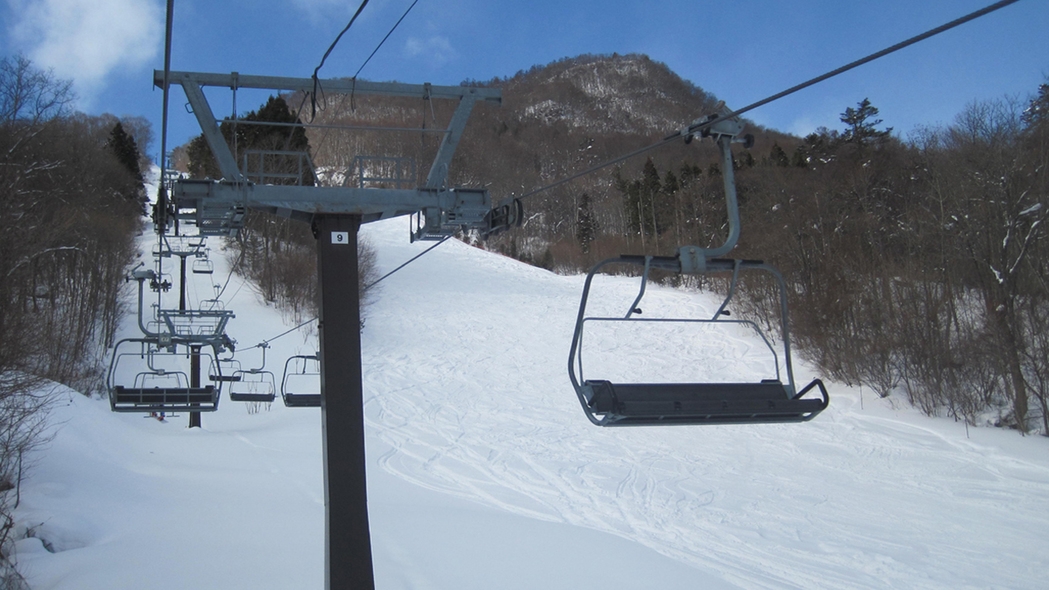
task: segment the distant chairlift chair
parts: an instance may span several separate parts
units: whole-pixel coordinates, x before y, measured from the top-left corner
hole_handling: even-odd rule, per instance
[[[272,372],[265,370],[265,352],[268,345],[262,342],[262,364],[259,368],[239,369],[233,372],[234,380],[229,385],[229,400],[239,402],[257,402],[270,403],[274,401],[276,397],[275,377]]]
[[[585,281],[569,356],[569,375],[585,414],[592,423],[602,426],[785,423],[810,421],[828,406],[829,398],[823,383],[817,378],[799,391],[795,387],[790,348],[786,288],[783,277],[772,267],[759,261],[720,258],[734,248],[739,236],[739,215],[734,183],[730,144],[743,128],[737,119],[725,119],[703,133],[713,136],[721,151],[723,173],[729,218],[729,235],[725,243],[717,248],[682,247],[676,256],[622,256],[603,261],[591,269]],[[711,319],[679,319],[670,321],[688,321],[712,324],[727,323],[722,316],[738,285],[741,270],[759,270],[771,273],[779,286],[781,327],[780,339],[786,371],[786,382],[779,373],[779,356],[764,336],[765,343],[776,359],[776,378],[742,383],[679,382],[669,383],[617,382],[604,379],[585,378],[583,374],[583,331],[586,323],[592,321],[619,322],[645,322],[636,315],[652,268],[682,275],[698,275],[731,272],[732,276],[727,297]],[[588,317],[586,309],[594,277],[600,269],[613,264],[643,266],[641,285],[636,298],[624,317]],[[814,389],[818,389],[820,397],[803,397]],[[731,321],[738,324],[747,324],[757,331],[757,325],[750,322]]]
[[[193,274],[203,274],[210,275],[214,273],[214,263],[208,257],[206,253],[202,253],[195,256],[191,268]]]
[[[320,380],[320,363],[318,355],[296,355],[287,359],[282,380],[281,395],[286,407],[321,407]]]
[[[236,374],[241,368],[241,364],[238,360],[231,358],[217,358],[211,364],[209,368],[208,375],[210,380],[217,383],[228,383],[241,380]]]
[[[125,338],[116,344],[107,379],[111,408],[115,412],[142,412],[215,411],[218,405],[219,389],[212,384],[192,386],[184,365],[189,364],[190,355],[165,351],[157,338]],[[134,371],[133,379],[126,379]],[[204,359],[211,355],[201,354]]]

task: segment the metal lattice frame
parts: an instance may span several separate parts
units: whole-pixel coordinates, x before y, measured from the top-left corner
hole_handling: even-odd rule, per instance
[[[223,177],[219,180],[199,181],[179,180],[175,182],[172,196],[179,209],[192,212],[203,235],[234,235],[243,225],[244,210],[250,208],[304,221],[312,221],[315,216],[330,214],[359,216],[364,223],[402,215],[421,214],[422,226],[411,235],[413,239],[441,238],[463,229],[490,230],[491,198],[485,189],[446,188],[448,169],[472,109],[477,102],[501,103],[501,91],[489,88],[381,83],[341,79],[326,80],[320,83],[325,93],[454,100],[458,102],[423,185],[413,189],[392,189],[345,187],[279,186],[253,183],[241,170],[220,131],[218,123],[203,91],[204,87],[243,88],[311,92],[314,87],[314,79],[189,72],[169,72],[168,83],[182,86]],[[164,87],[163,71],[154,71],[154,85]]]

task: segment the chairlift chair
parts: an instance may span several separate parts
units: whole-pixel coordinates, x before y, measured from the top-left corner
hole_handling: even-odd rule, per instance
[[[193,274],[203,274],[210,275],[214,273],[214,263],[205,255],[198,255],[193,261],[191,269]]]
[[[281,388],[281,396],[286,407],[321,407],[320,380],[320,364],[318,355],[297,355],[288,358],[285,365]]]
[[[786,286],[780,272],[760,261],[722,258],[735,247],[739,237],[739,213],[734,181],[731,142],[742,141],[749,146],[753,141],[751,136],[736,140],[743,128],[740,119],[712,117],[694,123],[689,129],[701,129],[703,137],[712,137],[719,148],[728,217],[728,235],[723,245],[713,248],[681,247],[676,256],[623,256],[606,260],[593,267],[586,277],[569,355],[569,376],[584,411],[590,421],[600,426],[785,423],[811,420],[829,405],[829,397],[821,380],[815,379],[799,391],[795,386],[790,347]],[[780,303],[780,342],[785,375],[781,374],[779,356],[767,338],[760,336],[776,361],[775,375],[758,381],[738,382],[711,382],[701,379],[658,383],[584,377],[583,371],[583,333],[587,322],[642,322],[640,305],[652,268],[680,275],[702,275],[731,272],[731,280],[727,296],[711,319],[671,318],[658,321],[692,322],[720,327],[730,323],[747,326],[762,333],[754,322],[723,319],[723,313],[735,293],[741,271],[760,270],[771,274],[778,284]],[[593,280],[600,269],[613,264],[643,266],[639,292],[624,316],[612,317],[591,317],[586,314]],[[804,397],[815,388],[820,392],[820,398]],[[692,139],[692,134],[686,134],[686,142]],[[702,121],[716,121],[708,125]]]
[[[200,301],[199,308],[203,311],[225,311],[225,303],[219,299],[215,298],[213,299],[204,299]]]
[[[712,318],[669,318],[647,319],[640,316],[640,307],[651,268],[674,273],[683,273],[679,255],[674,257],[624,256],[603,261],[593,268],[586,279],[570,351],[569,366],[570,378],[586,415],[597,426],[615,426],[690,424],[738,424],[803,422],[811,419],[828,406],[828,395],[821,381],[816,379],[800,390],[796,389],[791,360],[785,289],[781,275],[770,266],[758,261],[718,259],[707,260],[704,273],[733,272],[728,295]],[[707,324],[716,328],[732,324],[750,328],[759,333],[775,363],[775,375],[755,382],[711,382],[695,381],[660,383],[587,378],[583,370],[583,336],[586,325],[593,322],[625,322],[643,326],[647,322],[678,322],[684,324]],[[762,270],[772,274],[779,284],[782,325],[780,337],[781,351],[777,351],[755,323],[747,320],[726,320],[723,313],[736,290],[739,274],[742,269]],[[613,264],[642,266],[641,285],[637,296],[624,316],[587,316],[587,308],[593,280],[600,269]],[[819,389],[821,398],[805,397],[812,389]],[[785,376],[780,371],[780,357],[785,361]]]
[[[231,358],[217,358],[212,361],[209,367],[208,376],[211,381],[219,383],[227,383],[239,381],[240,377],[237,373],[241,371],[241,364],[238,360]]]
[[[112,412],[160,412],[195,411],[206,412],[218,410],[219,389],[213,384],[193,386],[184,367],[189,363],[189,355],[174,352],[174,346],[167,348],[161,346],[158,338],[147,337],[123,339],[116,344],[107,377],[107,382]],[[133,379],[126,378],[133,371]]]
[[[274,401],[276,396],[275,376],[271,371],[265,370],[265,351],[268,347],[265,343],[259,346],[263,349],[262,365],[258,368],[238,369],[232,374],[235,378],[229,387],[229,400],[239,402],[257,402],[270,403]]]

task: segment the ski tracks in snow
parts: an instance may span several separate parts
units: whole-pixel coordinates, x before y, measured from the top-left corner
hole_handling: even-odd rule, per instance
[[[391,277],[371,311],[364,336],[366,413],[369,429],[392,447],[379,461],[383,469],[418,485],[478,501],[520,515],[592,528],[629,538],[665,554],[750,588],[893,588],[928,580],[927,588],[959,587],[977,581],[981,586],[1033,587],[1046,569],[1046,542],[1036,533],[1049,525],[1049,469],[996,457],[993,461],[935,431],[858,412],[847,400],[805,425],[597,429],[584,418],[566,375],[567,355],[583,278],[556,276],[451,242],[428,260]],[[729,367],[753,344],[729,340],[721,344]],[[677,299],[682,309],[695,310],[696,295],[658,292],[657,297]],[[672,351],[657,350],[652,363],[673,364]],[[1015,535],[1001,535],[1000,520],[1015,521]],[[623,295],[631,297],[637,283],[623,282]]]

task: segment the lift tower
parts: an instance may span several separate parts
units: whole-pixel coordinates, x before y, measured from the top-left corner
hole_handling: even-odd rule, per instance
[[[252,182],[236,163],[204,94],[203,87],[246,88],[310,93],[317,87],[314,79],[185,72],[168,72],[168,83],[182,87],[224,178],[216,180],[178,180],[171,191],[177,217],[196,224],[202,235],[234,235],[243,227],[245,211],[251,208],[310,223],[318,243],[319,316],[322,426],[325,473],[326,527],[326,589],[374,588],[367,506],[358,277],[357,234],[360,224],[401,215],[415,215],[410,239],[441,239],[462,230],[475,229],[486,235],[520,224],[520,202],[508,203],[493,209],[487,189],[446,187],[448,169],[472,108],[478,102],[501,103],[499,89],[382,83],[343,79],[319,81],[325,95],[346,94],[458,101],[422,187],[410,188],[329,187],[270,185]],[[164,71],[154,71],[154,85],[164,89]]]

